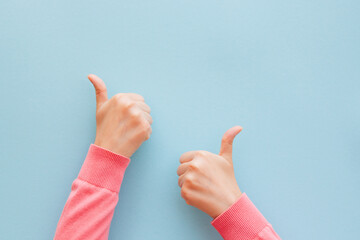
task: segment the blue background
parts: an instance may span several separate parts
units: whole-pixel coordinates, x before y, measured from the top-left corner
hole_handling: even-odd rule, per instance
[[[234,156],[236,176],[241,189],[246,192],[283,239],[352,239],[357,238],[360,225],[359,189],[360,121],[360,0],[271,1],[189,1],[5,1],[0,1],[0,61],[1,83],[0,104],[1,108],[0,149],[0,231],[1,239],[51,239],[74,179],[95,136],[95,92],[86,77],[91,72],[105,79],[110,97],[119,92],[135,92],[143,95],[151,107],[154,121],[152,136],[133,157],[126,174],[110,233],[110,239],[220,239],[220,235],[210,226],[210,217],[185,203],[180,196],[176,172],[179,157],[183,152],[201,149],[218,153],[222,134],[231,126],[241,124],[245,130],[235,139]]]

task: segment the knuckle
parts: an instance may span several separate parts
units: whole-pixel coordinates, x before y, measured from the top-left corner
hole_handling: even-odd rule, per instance
[[[135,104],[136,103],[130,100],[131,99],[126,99],[126,101],[124,101],[123,105],[125,109],[129,109],[133,107]]]
[[[181,187],[181,178],[179,178],[178,181],[178,186]]]
[[[141,114],[139,111],[132,111],[131,110],[130,115],[133,120],[140,120]]]
[[[147,133],[149,132],[151,128],[149,123],[147,121],[143,120],[142,120],[141,124],[141,128],[142,132]]]
[[[139,94],[136,94],[141,101],[144,101],[145,100],[143,96]]]
[[[193,184],[191,179],[185,178],[183,182],[183,186],[186,186],[188,190],[189,189],[191,188]]]
[[[101,120],[104,116],[104,112],[102,108],[101,107],[98,111],[97,109],[96,115],[96,119],[97,121]]]
[[[137,93],[129,92],[131,93],[127,93],[129,97],[131,97],[141,101],[144,101],[144,97],[141,95]]]
[[[151,116],[149,118],[149,123],[152,124],[153,122],[153,120]]]
[[[201,151],[197,151],[195,155],[196,157],[201,158],[205,157],[206,155],[206,151],[200,150]]]
[[[150,138],[152,131],[151,127],[150,130],[149,129],[146,136],[146,140],[148,140]]]
[[[138,126],[139,126],[138,131],[138,135],[144,136],[146,140],[150,138],[150,135],[152,131],[150,124],[146,121],[145,120],[141,120],[141,121]]]
[[[147,140],[151,137],[150,136],[148,133],[145,137],[145,140]]]
[[[192,205],[193,202],[192,195],[191,191],[188,188],[184,187],[181,190],[181,195],[184,200],[185,200],[186,204],[191,205]]]
[[[189,169],[192,171],[196,171],[195,172],[199,171],[201,166],[200,167],[200,162],[198,161],[193,160],[189,165]]]
[[[145,140],[148,140],[150,138],[151,134],[150,132],[147,132],[145,136]]]
[[[122,106],[126,104],[127,103],[127,99],[125,95],[123,93],[119,93],[113,96],[115,97],[112,98],[116,105],[117,104],[118,106]]]
[[[189,189],[183,186],[181,189],[181,194],[182,198],[184,198],[186,200],[190,199],[189,198]]]
[[[188,186],[189,187],[193,186],[195,178],[194,177],[192,174],[187,174],[184,178],[184,185]]]
[[[114,95],[114,98],[119,100],[120,99],[124,97],[124,93],[118,93]]]
[[[133,105],[134,107],[135,102],[130,99],[124,94],[117,94],[114,99],[115,99],[117,105],[126,110],[129,110]]]

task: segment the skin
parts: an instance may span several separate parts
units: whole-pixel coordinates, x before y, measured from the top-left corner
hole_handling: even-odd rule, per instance
[[[177,173],[179,177],[178,184],[181,188],[181,195],[188,204],[197,208],[214,218],[218,216],[226,210],[240,198],[241,192],[235,178],[232,157],[232,145],[235,137],[243,128],[239,126],[235,126],[227,131],[223,136],[221,146],[220,153],[216,154],[205,151],[192,151],[182,154],[180,158],[180,165],[177,170]]]
[[[233,165],[232,156],[232,146],[234,138],[243,128],[239,126],[235,126],[227,131],[222,138],[220,153],[216,154],[205,151],[192,151],[184,153],[180,158],[180,165],[177,171],[179,178],[178,183],[181,188],[181,196],[185,199],[186,203],[195,207],[203,211],[215,219],[218,216],[236,202],[241,197],[241,192],[236,182]],[[96,133],[95,144],[113,152],[130,158],[133,154],[141,145],[145,141],[150,137],[152,131],[151,126],[153,121],[150,115],[150,108],[144,101],[143,97],[134,93],[119,93],[108,99],[106,86],[102,79],[92,74],[88,76],[95,89],[96,97]]]
[[[150,115],[150,107],[144,102],[144,98],[140,95],[133,93],[119,93],[108,99],[106,86],[102,79],[95,75],[91,74],[87,77],[94,86],[96,95],[96,133],[95,144],[113,152],[130,158],[133,154],[141,145],[145,141],[150,137],[152,130],[151,125],[153,121]]]

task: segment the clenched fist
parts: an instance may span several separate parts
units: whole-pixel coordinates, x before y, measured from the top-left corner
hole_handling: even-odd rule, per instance
[[[113,152],[130,158],[134,152],[138,149],[143,142],[150,138],[151,130],[152,118],[150,115],[150,107],[144,102],[144,98],[138,94],[130,93],[121,93],[117,94],[110,99],[108,99],[105,83],[98,77],[91,74],[88,77],[91,82],[94,86],[96,94],[96,134],[95,145],[97,145]]]
[[[184,153],[180,158],[181,165],[178,168],[177,173],[179,177],[178,183],[181,188],[181,196],[185,199],[186,203],[195,207],[201,210],[214,218],[218,216],[236,202],[241,197],[241,192],[237,184],[234,173],[232,157],[232,144],[235,137],[243,128],[239,126],[235,126],[227,131],[222,138],[221,149],[219,155],[204,151],[192,151]]]

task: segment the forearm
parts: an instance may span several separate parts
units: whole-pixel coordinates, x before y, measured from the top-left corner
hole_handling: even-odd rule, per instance
[[[280,238],[273,229],[271,225],[263,216],[255,206],[250,200],[244,192],[239,200],[235,203],[228,209],[212,221],[212,224],[222,236],[226,240],[236,240],[240,239],[245,240],[280,240]]]
[[[130,159],[104,149],[95,145],[91,145],[88,153],[77,179],[73,182],[70,195],[64,208],[57,227],[54,239],[58,240],[67,239],[65,240],[78,239],[107,239],[114,210],[118,201],[118,195],[126,168],[130,161]]]

